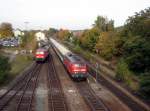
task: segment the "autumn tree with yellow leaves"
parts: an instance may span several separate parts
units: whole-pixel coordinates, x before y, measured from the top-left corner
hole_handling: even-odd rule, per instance
[[[0,26],[0,37],[3,38],[8,37],[12,37],[14,35],[12,25],[13,24],[9,23],[4,22],[6,23],[1,23]]]

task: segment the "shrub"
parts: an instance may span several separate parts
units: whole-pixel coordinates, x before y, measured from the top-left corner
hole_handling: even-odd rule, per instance
[[[128,64],[123,61],[125,60],[121,59],[117,65],[116,74],[116,79],[122,81],[124,81],[128,84],[130,84],[131,78],[131,72],[128,67]]]
[[[150,99],[150,72],[146,72],[148,73],[142,74],[143,76],[141,78],[140,82],[140,86],[139,91],[142,97],[146,99]]]
[[[8,75],[9,72],[11,68],[10,69],[10,64],[8,62],[8,58],[4,57],[0,55],[0,83],[4,82],[4,81]]]
[[[110,60],[113,56],[115,51],[116,33],[114,32],[103,32],[99,37],[99,39],[96,45],[95,46],[95,50],[97,50],[98,51],[100,56],[104,57],[106,60]]]
[[[74,48],[77,52],[81,52],[81,47],[79,45],[75,45],[75,48]]]

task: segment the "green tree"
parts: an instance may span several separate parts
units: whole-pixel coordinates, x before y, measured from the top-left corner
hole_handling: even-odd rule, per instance
[[[118,63],[117,65],[116,74],[116,79],[122,81],[127,82],[125,83],[130,84],[131,78],[131,74],[133,73],[129,70],[128,65],[122,58]]]
[[[7,77],[9,72],[11,68],[9,63],[8,62],[8,58],[4,57],[1,55],[0,56],[0,83],[4,82],[6,78]]]
[[[47,38],[48,37],[52,36],[58,32],[58,30],[53,28],[49,28],[48,32],[47,30],[46,33]]]
[[[62,40],[69,40],[72,35],[71,31],[70,33],[69,30],[65,30],[61,29],[60,30],[58,33],[58,38]]]
[[[80,40],[81,40],[81,45],[82,47],[87,49],[91,51],[95,51],[95,48],[94,48],[99,38],[100,32],[98,28],[92,28],[92,29],[84,31],[84,34],[83,32],[82,36]]]
[[[137,35],[141,37],[143,37],[147,39],[149,39],[150,35],[150,29],[149,31],[150,27],[150,8],[148,8],[146,9],[139,12],[140,13],[135,13],[135,15],[128,18],[126,22],[125,28],[124,32],[125,30],[126,35],[130,36],[129,35],[137,36]]]
[[[13,30],[11,23],[1,23],[0,26],[0,33],[1,37],[12,37],[14,35]]]
[[[130,69],[135,72],[142,73],[143,73],[150,70],[150,38],[149,40],[150,34],[150,29],[149,31],[150,23],[150,17],[149,19],[150,13],[150,8],[143,10],[138,13],[135,13],[135,15],[130,17],[129,18],[125,26],[122,34],[125,41],[123,46],[124,52],[123,54],[125,59],[128,64]]]
[[[150,80],[149,82],[150,74],[150,36],[150,8],[145,9],[137,13],[135,13],[135,15],[128,18],[122,32],[121,33],[122,38],[124,42],[122,46],[123,50],[123,55],[122,53],[125,62],[128,66],[128,69],[134,72],[134,74],[142,76],[142,78],[140,81],[140,85],[139,90],[142,96],[146,98],[150,98],[149,94],[150,92]]]
[[[141,78],[140,83],[140,87],[139,91],[140,91],[142,97],[148,100],[149,98],[150,100],[150,94],[149,96],[150,92],[150,72],[148,72],[144,74],[143,75]]]
[[[95,21],[94,26],[95,27],[96,27],[101,31],[103,32],[108,31],[113,31],[114,29],[114,21],[112,20],[109,21],[107,17],[100,16],[99,15]]]
[[[132,37],[128,38],[128,41],[127,39],[123,46],[124,52],[124,58],[125,58],[127,63],[128,63],[130,69],[135,72],[143,73],[147,70],[150,70],[150,61],[149,63],[150,59],[150,43],[148,42],[144,39],[137,36],[138,37]]]
[[[115,52],[115,39],[116,41],[115,37],[117,37],[115,32],[102,32],[100,35],[99,39],[95,47],[95,48],[99,54],[101,56],[102,56],[107,59],[111,59],[113,55]]]

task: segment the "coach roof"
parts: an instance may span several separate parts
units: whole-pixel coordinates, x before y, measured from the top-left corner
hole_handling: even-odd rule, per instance
[[[82,58],[75,54],[71,53],[67,53],[66,57],[72,62],[82,62],[83,64],[84,60]]]

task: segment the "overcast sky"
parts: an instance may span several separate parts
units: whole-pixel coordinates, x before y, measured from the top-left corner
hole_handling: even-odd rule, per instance
[[[81,29],[90,28],[97,16],[98,15],[106,16],[110,19],[116,20],[115,21],[115,26],[119,26],[124,24],[126,19],[130,16],[134,15],[134,12],[137,12],[150,6],[150,0],[0,0],[0,23],[3,22],[8,22],[12,23],[14,28],[20,28],[24,29],[26,26],[24,22],[30,22],[27,26],[28,29],[32,29],[30,28],[36,29],[52,27],[57,28],[77,29]]]

